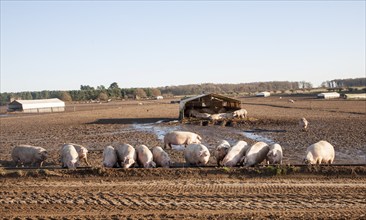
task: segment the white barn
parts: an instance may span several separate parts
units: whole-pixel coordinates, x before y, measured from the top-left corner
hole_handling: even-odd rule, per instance
[[[317,96],[317,98],[328,99],[339,98],[340,96],[340,94],[336,92],[331,92],[329,93],[319,93]]]
[[[26,113],[35,113],[56,112],[61,112],[65,111],[65,103],[59,99],[55,98],[51,99],[47,99],[29,100],[16,100],[8,104],[8,112],[20,111]]]

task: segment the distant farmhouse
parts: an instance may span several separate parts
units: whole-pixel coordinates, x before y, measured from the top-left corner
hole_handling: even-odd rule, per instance
[[[61,112],[65,111],[65,103],[57,98],[52,98],[54,99],[48,99],[28,100],[17,100],[13,101],[9,104],[8,105],[8,112],[15,112],[17,111],[25,113],[36,113],[57,112]]]

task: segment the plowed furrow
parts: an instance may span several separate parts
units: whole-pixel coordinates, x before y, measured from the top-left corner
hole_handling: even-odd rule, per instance
[[[86,183],[82,181],[77,181],[61,184],[57,181],[39,181],[28,184],[5,184],[0,189],[0,216],[4,218],[46,218],[51,217],[57,219],[65,217],[69,219],[82,218],[112,218],[116,217],[152,219],[156,218],[213,219],[239,219],[244,217],[275,218],[283,217],[304,219],[311,218],[363,218],[366,214],[366,185],[363,179],[339,182],[328,181],[317,183],[313,181],[284,181],[279,180],[269,183],[265,180],[259,180],[256,184],[241,182],[237,180],[225,179],[215,182],[208,180],[197,183],[184,181],[171,183],[165,181],[143,182],[136,182],[130,181],[107,184],[97,180],[90,180]]]

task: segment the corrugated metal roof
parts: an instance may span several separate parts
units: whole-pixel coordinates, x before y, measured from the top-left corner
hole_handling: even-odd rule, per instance
[[[9,105],[13,105],[13,104],[17,103],[21,104],[23,109],[39,108],[56,107],[64,107],[65,105],[65,103],[59,99],[57,98],[54,98],[50,99],[45,99],[27,100],[16,100],[10,103]]]

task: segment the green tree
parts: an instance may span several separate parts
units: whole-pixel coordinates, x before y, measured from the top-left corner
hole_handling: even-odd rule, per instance
[[[33,98],[31,92],[22,92],[21,95],[22,99],[27,100],[32,100]]]
[[[103,85],[99,85],[101,86],[97,86],[97,90],[104,91],[106,90],[106,87]]]
[[[10,103],[11,94],[7,93],[0,93],[0,105],[4,105],[8,104],[9,101]]]
[[[33,101],[35,99],[41,99],[41,93],[39,92],[31,92]]]
[[[50,96],[49,91],[45,90],[43,91],[41,91],[41,93],[40,98],[44,99],[48,99]]]
[[[119,87],[117,83],[118,82],[113,82],[109,87],[109,89],[113,89],[118,88],[119,90]]]
[[[80,88],[80,90],[94,90],[94,87],[92,87],[88,85],[81,85]]]
[[[147,97],[151,97],[152,95],[151,89],[149,88],[144,89],[145,92]]]

